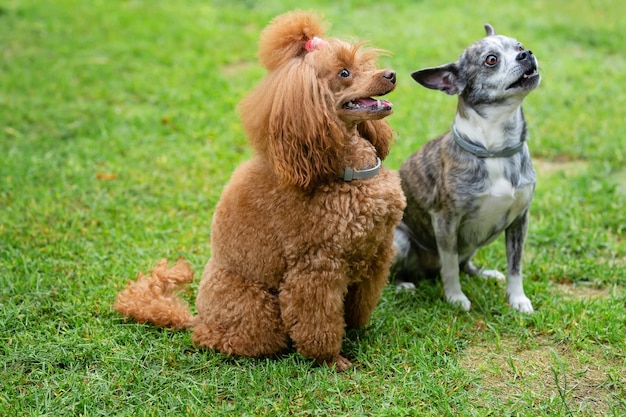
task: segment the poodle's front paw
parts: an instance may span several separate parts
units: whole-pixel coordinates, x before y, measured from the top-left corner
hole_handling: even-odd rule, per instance
[[[347,359],[340,355],[337,355],[333,360],[325,362],[326,365],[330,367],[335,369],[338,372],[343,372],[352,367],[352,363]]]
[[[522,313],[533,313],[533,307],[531,301],[523,294],[519,295],[509,295],[509,302],[512,308]]]
[[[468,311],[469,311],[471,307],[471,303],[470,301],[462,291],[458,293],[446,294],[446,298],[447,302],[451,304],[460,306],[463,310]]]

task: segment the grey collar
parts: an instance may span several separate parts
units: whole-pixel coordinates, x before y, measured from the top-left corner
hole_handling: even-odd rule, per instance
[[[353,180],[364,179],[368,179],[373,177],[377,175],[380,170],[381,166],[381,160],[378,156],[376,165],[372,168],[366,168],[361,170],[357,170],[350,168],[345,168],[342,175],[340,176],[344,181],[349,182]]]
[[[463,137],[457,130],[455,125],[453,125],[452,129],[455,142],[464,150],[480,158],[492,158],[509,157],[521,151],[525,143],[524,139],[514,146],[504,148],[496,151],[492,151],[487,149],[482,146],[473,144]]]

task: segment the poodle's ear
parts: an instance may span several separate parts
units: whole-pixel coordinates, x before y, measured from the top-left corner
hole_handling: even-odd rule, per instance
[[[359,123],[357,127],[359,134],[364,138],[371,142],[377,152],[378,157],[384,159],[389,155],[390,145],[393,139],[393,131],[387,121],[383,119],[379,120],[370,120]]]
[[[250,142],[257,151],[267,156],[276,174],[282,182],[305,188],[317,185],[321,181],[337,175],[341,172],[345,147],[345,134],[332,106],[332,95],[325,83],[319,82],[313,67],[292,59],[292,64],[282,66],[267,78],[240,103],[240,111],[244,127],[247,131]]]
[[[273,19],[270,23],[263,31],[260,38],[258,56],[261,63],[267,70],[272,71],[276,69],[284,63],[293,58],[305,55],[307,51],[306,46],[308,41],[312,40],[316,37],[322,37],[325,31],[322,17],[314,12],[308,12],[297,10],[280,15]]]

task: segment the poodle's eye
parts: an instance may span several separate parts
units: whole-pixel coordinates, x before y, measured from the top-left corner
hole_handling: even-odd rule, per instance
[[[351,74],[349,70],[344,68],[338,73],[339,77],[346,78],[350,77]]]
[[[490,66],[495,66],[498,62],[498,57],[494,55],[490,55],[486,57],[485,62],[486,65],[492,67]]]
[[[525,49],[523,45],[521,44],[522,43],[518,44],[518,51],[523,51]]]

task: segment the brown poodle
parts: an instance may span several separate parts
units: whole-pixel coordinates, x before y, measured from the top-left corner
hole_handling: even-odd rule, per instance
[[[268,71],[266,78],[240,104],[241,118],[254,152],[253,158],[238,167],[223,192],[214,214],[211,234],[212,256],[205,267],[196,300],[197,317],[176,294],[194,277],[191,268],[182,260],[169,270],[163,259],[149,276],[141,276],[118,295],[114,308],[138,321],[179,328],[193,328],[193,343],[232,355],[258,357],[277,354],[293,346],[303,355],[343,370],[352,364],[339,353],[345,328],[366,325],[385,285],[393,255],[393,229],[400,222],[405,202],[397,174],[380,166],[380,160],[387,156],[393,133],[383,118],[392,113],[391,103],[370,98],[386,94],[395,88],[395,73],[390,70],[376,70],[375,63],[378,51],[335,39],[323,39],[322,19],[312,13],[297,11],[277,16],[261,34],[259,58]]]

